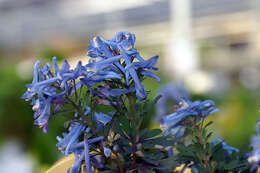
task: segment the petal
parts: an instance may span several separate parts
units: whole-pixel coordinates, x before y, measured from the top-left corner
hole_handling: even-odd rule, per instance
[[[56,76],[59,71],[59,67],[57,63],[57,59],[55,55],[52,60],[55,72]]]
[[[37,60],[34,65],[34,71],[33,69],[34,77],[32,82],[34,85],[34,83],[38,82],[38,69],[40,64],[40,60]]]
[[[89,146],[87,137],[85,134],[84,139],[84,146],[85,160],[86,169],[86,173],[92,173],[91,165],[90,161],[89,152]]]
[[[68,173],[79,173],[79,172],[81,168],[82,162],[85,155],[84,154],[85,151],[81,151],[83,152],[81,153],[79,158],[77,160],[77,156],[75,157],[76,159],[74,163],[70,169],[69,168]]]
[[[159,82],[160,82],[160,78],[150,70],[143,70],[141,73],[142,75],[154,78],[155,79]]]
[[[153,56],[155,57],[151,57],[150,59],[144,61],[136,62],[135,61],[134,65],[136,69],[141,68],[146,68],[150,69],[154,67],[157,63],[159,56]]]
[[[115,97],[121,95],[126,94],[130,92],[134,92],[135,90],[134,88],[124,89],[116,89],[118,88],[113,89],[104,87],[100,87],[100,88],[99,92],[104,96],[108,97],[109,96]]]
[[[104,151],[104,156],[105,154],[106,158],[110,157],[112,153],[111,149],[107,147],[103,147]]]
[[[95,114],[94,115],[96,120],[100,122],[104,125],[105,125],[111,121],[112,117],[111,117],[108,115],[101,112],[99,113],[95,112]]]
[[[40,115],[34,122],[35,125],[39,125],[41,129],[42,127],[43,129],[45,134],[46,133],[47,133],[48,126],[48,122],[50,115],[50,111],[51,99],[50,97],[46,100],[44,109],[39,113]]]
[[[101,60],[97,62],[93,63],[87,64],[87,67],[90,67],[98,69],[102,69],[109,65],[110,65],[118,61],[122,58],[122,55],[117,55],[119,56],[114,56],[107,59]]]

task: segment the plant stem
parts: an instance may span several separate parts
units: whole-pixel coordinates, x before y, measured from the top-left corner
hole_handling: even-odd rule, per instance
[[[74,91],[75,92],[76,102],[78,102],[78,95],[76,87],[76,83],[74,79],[73,81],[73,85]]]
[[[120,171],[120,173],[124,173],[124,171],[122,163],[120,160],[119,156],[118,158],[118,153],[116,151],[115,156],[116,154],[116,160],[117,160]]]
[[[205,166],[205,167],[209,172],[210,173],[214,173],[214,168],[211,166],[208,153],[206,150],[207,150],[207,140],[203,138],[203,132],[204,128],[203,130],[204,118],[201,123],[196,125],[195,129],[197,129],[198,139],[199,137],[201,148],[201,150],[203,154],[202,157],[202,161],[201,159],[202,163],[201,164]]]
[[[72,105],[76,110],[79,114],[83,120],[87,125],[89,127],[90,127],[92,133],[97,136],[97,133],[93,125],[89,122],[87,118],[81,109],[71,98],[67,96],[68,97],[65,97],[67,101],[71,103]]]
[[[128,94],[128,97],[130,109],[130,116],[129,117],[131,122],[133,122],[135,119],[135,107],[134,109],[135,105],[135,99],[134,99],[132,94]]]

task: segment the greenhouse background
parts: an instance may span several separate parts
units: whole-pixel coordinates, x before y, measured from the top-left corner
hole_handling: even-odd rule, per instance
[[[57,56],[59,61],[66,59],[75,64],[79,59],[86,63],[88,59],[85,48],[89,45],[88,41],[97,35],[110,39],[117,31],[126,30],[136,34],[137,38],[136,44],[144,58],[148,58],[156,54],[160,55],[159,73],[162,77],[162,82],[158,84],[150,80],[146,80],[146,86],[151,92],[153,97],[161,86],[169,82],[173,87],[181,82],[189,91],[192,98],[202,99],[207,98],[215,100],[221,111],[211,117],[215,122],[214,127],[217,135],[223,137],[227,142],[243,151],[248,149],[251,135],[255,133],[255,122],[259,115],[260,93],[260,3],[256,0],[210,0],[131,0],[127,1],[113,0],[80,0],[76,1],[68,0],[0,0],[0,75],[1,79],[0,88],[0,172],[6,172],[12,168],[18,169],[25,173],[36,172],[43,172],[48,168],[58,159],[62,157],[56,147],[56,137],[62,130],[62,117],[55,118],[50,122],[49,135],[44,134],[33,123],[32,111],[28,103],[21,100],[22,93],[26,90],[25,84],[31,82],[32,66],[37,59],[44,61],[50,61],[53,56]],[[149,126],[158,126],[155,120],[156,111],[153,113]]]

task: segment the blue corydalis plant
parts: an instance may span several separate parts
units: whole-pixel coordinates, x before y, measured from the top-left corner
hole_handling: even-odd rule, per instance
[[[147,92],[142,84],[142,80],[146,77],[151,77],[160,82],[160,78],[152,71],[157,70],[155,66],[159,56],[155,56],[147,60],[143,59],[135,47],[135,35],[128,32],[118,32],[112,40],[107,40],[101,37],[96,37],[90,41],[90,45],[88,48],[89,64],[83,65],[80,61],[75,68],[71,68],[67,60],[59,67],[55,56],[51,66],[50,62],[41,67],[39,59],[34,66],[34,75],[32,83],[27,85],[28,90],[22,97],[23,99],[30,100],[34,111],[35,124],[42,128],[45,134],[48,130],[49,120],[55,115],[68,110],[67,114],[69,119],[66,124],[67,129],[62,135],[57,137],[58,142],[57,146],[64,155],[75,154],[75,162],[67,172],[75,173],[86,170],[86,172],[104,172],[109,170],[112,172],[126,172],[136,170],[145,172],[147,170],[172,170],[173,165],[167,165],[165,162],[169,163],[167,147],[172,145],[173,141],[167,137],[161,136],[161,130],[150,130],[141,128],[144,115],[150,110],[152,102],[148,102],[147,97]],[[156,159],[160,159],[159,163]]]
[[[176,172],[178,166],[183,166],[181,172],[188,168],[195,172],[211,173],[216,172],[239,171],[244,170],[246,165],[241,158],[237,149],[230,146],[221,139],[210,141],[211,132],[206,129],[212,123],[205,123],[205,119],[211,114],[219,110],[211,100],[193,102],[186,98],[179,98],[176,111],[168,115],[163,115],[160,121],[162,130],[145,128],[144,121],[146,115],[150,113],[160,96],[151,101],[147,99],[148,93],[142,83],[145,78],[150,77],[160,81],[159,77],[155,74],[158,55],[144,60],[135,47],[135,35],[128,32],[119,32],[110,41],[100,37],[95,37],[90,43],[88,50],[89,61],[85,66],[79,61],[75,68],[71,68],[67,60],[62,65],[58,65],[56,57],[53,58],[53,62],[40,66],[40,60],[36,62],[33,68],[33,80],[31,84],[26,85],[27,90],[21,98],[31,101],[31,105],[34,112],[34,124],[42,128],[44,133],[48,133],[48,126],[52,117],[62,114],[68,117],[68,121],[64,123],[66,131],[57,137],[57,148],[65,155],[74,154],[76,160],[67,173],[76,173],[83,172],[90,173],[94,172],[119,173],[133,172],[144,173],[152,172],[165,173]],[[184,142],[188,137],[190,141],[188,145]]]

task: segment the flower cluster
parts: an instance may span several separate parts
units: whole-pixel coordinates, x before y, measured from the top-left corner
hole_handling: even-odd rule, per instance
[[[184,99],[188,99],[189,97],[189,93],[185,87],[181,82],[176,82],[174,83],[168,83],[159,88],[157,92],[157,95],[161,95],[162,96],[161,99],[159,99],[156,105],[156,119],[157,121],[161,119],[161,118],[169,113],[167,103],[170,100],[176,103],[177,101],[177,103],[183,100]]]
[[[168,135],[169,134],[176,137],[177,139],[183,136],[187,125],[193,125],[189,123],[191,123],[196,122],[189,119],[192,117],[200,121],[201,120],[205,119],[206,117],[212,113],[219,111],[219,109],[215,107],[215,103],[211,100],[201,101],[197,101],[193,102],[188,99],[183,99],[178,105],[176,112],[175,112],[164,117],[160,120],[162,128],[164,129],[164,134]]]
[[[27,85],[28,91],[21,97],[27,100],[31,100],[31,104],[34,111],[35,111],[34,116],[35,120],[34,123],[42,128],[46,134],[48,130],[48,121],[50,117],[51,112],[51,106],[54,105],[54,113],[61,109],[62,105],[63,105],[68,101],[67,98],[75,94],[75,90],[79,89],[83,84],[82,80],[88,82],[84,82],[87,86],[91,86],[102,80],[114,78],[120,78],[118,75],[112,72],[108,72],[102,75],[102,73],[98,72],[93,72],[87,71],[87,68],[83,66],[81,62],[79,62],[75,69],[70,69],[69,63],[65,60],[61,68],[60,69],[57,63],[55,56],[53,59],[54,72],[51,71],[52,68],[50,63],[45,63],[47,64],[39,69],[40,62],[39,60],[35,63],[34,68],[34,75],[32,83]]]
[[[124,85],[127,88],[122,91],[118,90],[117,92],[122,92],[126,93],[128,88],[129,93],[132,91],[132,87],[135,88],[137,99],[142,100],[147,97],[147,93],[144,87],[141,83],[140,76],[146,76],[154,78],[158,81],[161,79],[151,71],[158,69],[154,67],[158,60],[158,56],[155,56],[145,61],[140,55],[136,48],[134,48],[135,40],[136,40],[135,35],[128,32],[118,32],[112,40],[107,40],[101,37],[96,37],[90,41],[90,46],[87,48],[89,51],[87,55],[91,57],[90,62],[87,66],[99,71],[108,71],[113,72],[121,76],[124,81]]]
[[[65,156],[74,152],[75,158],[75,162],[69,170],[70,173],[76,173],[80,171],[83,163],[85,163],[86,172],[92,172],[93,168],[98,169],[103,169],[107,160],[113,153],[116,154],[119,150],[115,141],[108,141],[109,135],[114,130],[105,131],[106,126],[113,124],[112,120],[115,114],[119,114],[116,110],[125,105],[123,97],[129,96],[135,94],[138,100],[143,100],[147,98],[147,93],[144,87],[141,83],[144,77],[154,77],[157,81],[161,81],[159,77],[152,72],[157,69],[155,66],[157,62],[158,56],[153,57],[147,60],[143,59],[134,47],[135,41],[135,35],[128,32],[118,32],[112,40],[107,40],[101,37],[96,37],[90,41],[90,45],[88,48],[89,64],[83,65],[80,61],[75,68],[71,68],[67,60],[63,61],[63,66],[59,67],[56,57],[53,58],[53,62],[40,67],[40,59],[35,64],[33,70],[33,79],[32,83],[27,85],[27,90],[21,98],[31,102],[35,120],[34,123],[43,129],[44,133],[48,132],[49,119],[60,111],[67,107],[72,107],[73,116],[70,117],[68,128],[62,135],[57,137],[58,142],[57,146]],[[97,103],[113,107],[116,111],[110,112],[98,111],[97,105],[92,103]]]

